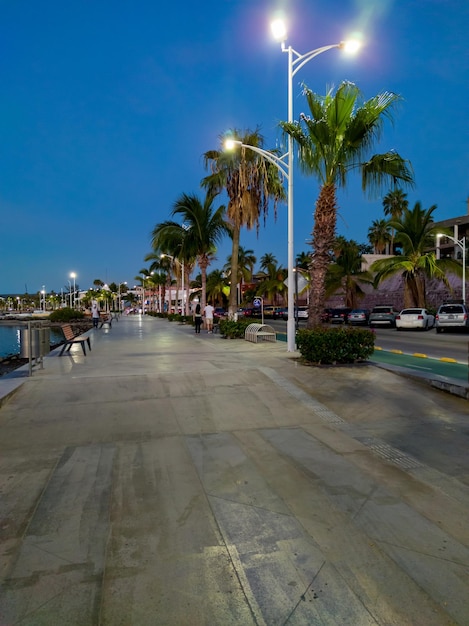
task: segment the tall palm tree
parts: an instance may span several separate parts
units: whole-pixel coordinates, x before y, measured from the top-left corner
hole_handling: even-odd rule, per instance
[[[421,203],[417,202],[412,210],[404,209],[400,220],[390,221],[390,225],[396,232],[395,239],[402,247],[403,254],[376,261],[371,265],[370,270],[376,273],[374,281],[376,287],[388,277],[401,273],[404,284],[404,307],[425,307],[425,278],[435,278],[440,280],[449,288],[449,282],[446,276],[446,271],[451,271],[461,276],[462,268],[459,262],[451,259],[445,259],[437,260],[434,253],[427,251],[433,247],[436,235],[443,230],[434,224],[432,215],[436,208],[436,204],[425,210],[421,207]]]
[[[270,253],[266,253],[261,257],[260,262],[260,269],[265,271],[268,272],[269,266],[275,266],[277,263],[277,259],[274,254]]]
[[[389,192],[383,199],[383,205],[384,215],[390,218],[390,220],[395,221],[400,219],[404,210],[408,208],[407,194],[397,187]],[[391,239],[390,237],[391,244],[390,248],[391,250],[391,254],[394,254],[394,238],[395,234],[394,229],[391,229]]]
[[[239,246],[238,257],[238,271],[237,284],[239,284],[240,290],[240,297],[243,292],[243,284],[247,282],[251,282],[256,261],[256,257],[252,249],[246,249],[242,246]],[[225,275],[231,279],[231,269],[232,265],[231,254],[227,258],[227,262],[223,268]]]
[[[181,217],[182,225],[174,221],[168,221],[157,224],[153,230],[152,246],[154,250],[161,250],[184,262],[185,270],[193,267],[195,258],[200,269],[202,277],[201,307],[205,307],[207,300],[207,268],[223,236],[232,234],[229,225],[225,219],[225,209],[223,205],[214,210],[213,204],[214,198],[212,194],[208,193],[203,202],[194,194],[187,194],[183,193],[176,201],[173,206],[172,215]],[[188,271],[185,280],[185,285],[190,286],[190,275]],[[187,304],[189,298],[185,298]]]
[[[233,152],[214,150],[209,151],[204,154],[205,167],[211,169],[211,173],[202,180],[202,186],[214,194],[226,191],[228,198],[227,215],[232,227],[231,276],[238,276],[238,264],[241,227],[259,229],[261,217],[266,217],[271,199],[274,204],[274,213],[279,200],[286,196],[279,170],[261,155],[242,146],[241,149]],[[230,138],[255,147],[262,148],[263,138],[258,130],[243,132],[235,129],[230,132]],[[229,316],[234,318],[237,308],[237,295],[236,284],[232,281],[229,300]]]
[[[207,296],[208,300],[214,305],[218,303],[223,304],[224,299],[226,298],[225,294],[228,289],[228,285],[226,279],[225,273],[221,270],[213,270],[207,277]]]
[[[267,296],[275,305],[278,301],[278,296],[284,296],[287,291],[286,281],[287,275],[287,270],[281,266],[277,266],[276,263],[269,263],[266,268],[266,275],[260,283],[257,289],[257,295]]]
[[[184,249],[186,253],[186,258],[195,257],[201,272],[202,282],[201,301],[202,311],[206,303],[206,290],[207,268],[212,260],[218,244],[225,235],[231,235],[231,229],[225,218],[225,206],[221,205],[216,210],[213,206],[214,196],[208,192],[203,202],[195,195],[182,194],[175,202],[172,213],[181,217],[185,232],[184,239]]]
[[[329,297],[339,289],[344,291],[345,307],[357,308],[360,300],[365,294],[361,287],[361,283],[372,284],[372,276],[370,272],[366,271],[362,271],[362,256],[360,252],[360,247],[356,241],[343,239],[337,247],[338,250],[340,246],[340,253],[336,255],[335,262],[329,265],[326,277],[326,297]]]
[[[363,190],[379,188],[387,181],[412,184],[412,175],[408,163],[397,153],[389,152],[368,157],[370,151],[381,133],[384,119],[390,118],[392,106],[400,99],[396,94],[384,92],[362,103],[360,90],[353,83],[343,82],[334,94],[331,89],[325,96],[320,96],[305,87],[305,93],[310,115],[301,114],[299,122],[281,122],[280,127],[292,137],[299,151],[299,163],[304,172],[315,176],[320,182],[319,195],[316,202],[312,237],[313,257],[310,272],[311,285],[310,290],[308,328],[319,325],[325,300],[325,279],[336,231],[337,209],[337,189],[345,186],[350,172],[359,169],[361,173]]]
[[[311,253],[302,251],[304,252],[302,252],[297,254],[295,263],[297,268],[299,268],[303,270],[308,270],[311,262]]]
[[[389,221],[382,219],[378,220],[374,220],[368,230],[368,239],[372,246],[375,254],[383,254],[385,251],[388,244],[391,240]]]

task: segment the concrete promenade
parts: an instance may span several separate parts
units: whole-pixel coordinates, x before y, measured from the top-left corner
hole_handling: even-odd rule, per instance
[[[469,625],[469,437],[467,400],[433,389],[426,384],[371,365],[328,368],[306,367],[286,351],[285,343],[253,344],[206,334],[195,335],[192,327],[146,317],[123,317],[109,329],[91,330],[92,350],[85,358],[78,345],[62,358],[55,352],[0,405],[0,626],[180,626],[279,625],[412,626]],[[24,372],[18,372],[1,383],[12,390]]]

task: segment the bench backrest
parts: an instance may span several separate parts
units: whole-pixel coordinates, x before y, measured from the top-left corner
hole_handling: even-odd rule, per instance
[[[65,339],[69,340],[74,338],[75,336],[75,334],[71,326],[72,325],[63,325],[62,328],[64,335]]]

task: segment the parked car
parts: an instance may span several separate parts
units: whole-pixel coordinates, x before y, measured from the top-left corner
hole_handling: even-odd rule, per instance
[[[274,319],[287,319],[288,317],[288,307],[276,307],[275,311],[274,312]]]
[[[213,315],[214,319],[226,318],[227,314],[226,310],[222,307],[215,307]]]
[[[321,322],[326,323],[328,323],[330,320],[331,314],[333,309],[331,308],[325,308],[321,314]]]
[[[308,317],[308,307],[306,306],[300,306],[297,310],[296,306],[294,310],[295,320],[297,316],[298,318],[299,319],[307,319]],[[288,320],[288,309],[286,308],[287,309],[282,309],[283,313],[282,314],[282,318],[284,321]]]
[[[348,319],[348,315],[352,309],[344,307],[342,308],[335,308],[331,310],[330,318],[329,322],[332,324],[343,324],[347,323]]]
[[[396,330],[409,329],[415,329],[428,330],[434,327],[435,320],[435,316],[429,313],[427,309],[423,308],[408,308],[402,310],[396,317]]]
[[[241,307],[243,308],[238,308],[237,313],[238,313],[238,317],[253,317],[256,311],[257,310],[252,307]]]
[[[469,329],[469,309],[467,305],[454,303],[445,303],[440,306],[436,315],[436,332],[439,333],[452,328],[457,329]]]
[[[368,323],[370,312],[368,309],[353,309],[348,315],[348,323],[352,325],[368,325]]]
[[[387,325],[391,327],[395,327],[395,323],[396,317],[399,313],[392,305],[378,305],[373,308],[370,314],[369,319],[369,323],[370,327],[376,326]]]

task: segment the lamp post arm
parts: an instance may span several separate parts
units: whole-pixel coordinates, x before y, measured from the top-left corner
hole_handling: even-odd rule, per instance
[[[304,54],[300,54],[291,47],[285,48],[282,50],[287,52],[291,52],[292,56],[292,62],[291,60],[292,70],[291,74],[292,79],[300,69],[310,61],[317,56],[329,50],[336,48],[343,48],[346,42],[340,42],[340,43],[324,46],[310,51]],[[293,55],[296,57],[293,59]]]
[[[237,145],[243,148],[248,149],[259,154],[276,167],[287,180],[289,180],[290,174],[290,170],[289,163],[285,162],[289,155],[288,151],[280,157],[278,157],[270,152],[261,148],[247,144],[242,143],[241,141],[229,139],[227,143],[228,145],[228,149],[232,145]]]

